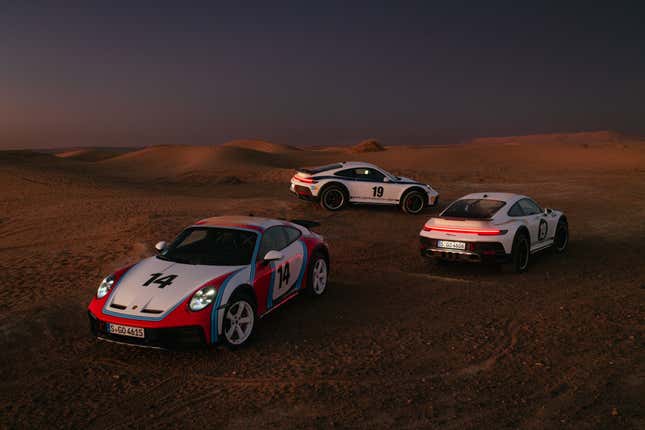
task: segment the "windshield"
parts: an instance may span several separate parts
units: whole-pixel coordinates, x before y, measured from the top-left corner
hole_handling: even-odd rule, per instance
[[[158,258],[179,263],[190,264],[227,266],[248,265],[251,261],[257,237],[256,233],[237,229],[204,227],[192,227],[183,231],[167,249],[160,254]]]
[[[454,202],[443,212],[441,216],[448,217],[462,218],[479,219],[487,219],[492,217],[499,209],[505,205],[505,202],[496,200],[486,199],[462,199]]]

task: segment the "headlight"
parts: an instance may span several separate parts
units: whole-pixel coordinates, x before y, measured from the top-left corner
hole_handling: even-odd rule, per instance
[[[108,275],[101,283],[98,288],[97,294],[97,298],[101,299],[107,295],[113,286],[114,282],[114,276],[112,275]]]
[[[197,291],[190,300],[189,307],[191,311],[197,311],[201,310],[205,308],[212,303],[215,298],[217,291],[216,286],[207,286]]]

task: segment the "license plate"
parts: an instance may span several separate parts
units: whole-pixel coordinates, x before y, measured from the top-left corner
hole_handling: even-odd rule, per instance
[[[438,247],[443,248],[461,250],[465,250],[465,242],[450,241],[442,240],[438,240],[438,244],[437,242]]]
[[[116,324],[108,324],[107,329],[108,333],[114,334],[132,337],[141,338],[145,338],[145,332],[144,328],[134,327]]]

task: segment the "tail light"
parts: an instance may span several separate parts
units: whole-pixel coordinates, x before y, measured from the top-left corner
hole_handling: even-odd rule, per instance
[[[502,235],[507,233],[507,230],[493,229],[474,229],[460,228],[433,226],[424,226],[423,229],[425,231],[434,231],[448,233],[467,234],[471,234],[483,236],[489,236]]]
[[[314,179],[310,178],[306,178],[296,175],[291,178],[304,183],[313,184],[317,182]]]

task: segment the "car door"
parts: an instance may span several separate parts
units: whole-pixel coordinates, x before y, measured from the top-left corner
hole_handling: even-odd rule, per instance
[[[546,218],[541,208],[533,200],[526,198],[517,201],[522,210],[531,236],[531,250],[535,250],[543,247],[547,245],[546,239],[548,235],[549,226]]]
[[[255,285],[259,310],[269,310],[287,297],[293,292],[301,287],[305,264],[304,260],[305,246],[303,242],[299,240],[300,231],[292,227],[280,226],[274,226],[264,232],[260,245],[256,267]],[[281,251],[282,259],[269,262],[264,262],[264,256],[271,250]]]
[[[356,199],[365,202],[383,202],[387,201],[385,190],[386,183],[384,182],[385,176],[383,173],[373,168],[363,167],[354,169],[355,177]]]

